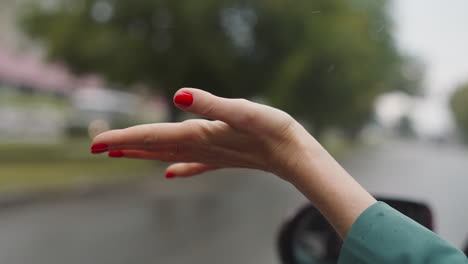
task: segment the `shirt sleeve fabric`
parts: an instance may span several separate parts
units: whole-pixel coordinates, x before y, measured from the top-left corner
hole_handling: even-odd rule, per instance
[[[464,253],[431,231],[382,202],[377,202],[362,213],[355,222],[348,233],[342,248],[338,264],[438,264],[468,264],[468,259]]]

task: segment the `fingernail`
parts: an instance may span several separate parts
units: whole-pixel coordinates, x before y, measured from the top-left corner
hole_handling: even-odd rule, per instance
[[[180,93],[179,93],[175,96],[174,101],[176,104],[188,107],[189,106],[191,106],[193,102],[193,98],[192,94],[191,94],[187,92],[182,92]]]
[[[108,148],[108,145],[103,143],[96,143],[98,144],[94,144],[91,146],[91,150],[100,149]]]
[[[177,176],[175,174],[168,172],[166,174],[166,178],[169,179],[175,178]]]
[[[120,158],[124,156],[124,153],[121,151],[110,151],[108,154],[109,157],[116,158]]]
[[[91,147],[91,153],[94,154],[99,154],[105,152],[106,152],[110,149],[108,149],[108,145],[107,144],[99,143],[97,144],[93,144]]]

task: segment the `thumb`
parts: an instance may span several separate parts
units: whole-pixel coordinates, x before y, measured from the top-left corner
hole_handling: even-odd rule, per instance
[[[182,88],[176,92],[173,99],[176,106],[185,111],[210,119],[220,120],[235,127],[241,126],[246,123],[244,121],[251,121],[259,111],[260,105],[257,104],[244,99],[231,99],[219,97],[205,91],[199,89],[189,88]]]

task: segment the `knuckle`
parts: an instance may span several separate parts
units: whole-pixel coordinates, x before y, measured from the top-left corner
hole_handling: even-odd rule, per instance
[[[245,128],[250,128],[256,125],[259,118],[259,113],[250,107],[245,109],[246,111],[239,117],[238,122],[238,126]]]
[[[239,103],[243,104],[250,103],[250,101],[244,98],[240,98],[236,99],[233,100],[235,100]]]
[[[206,142],[208,138],[207,128],[205,124],[204,120],[187,120],[182,123],[187,127],[187,130],[191,132],[189,133],[188,134],[189,140],[196,142]]]
[[[200,115],[208,117],[213,116],[213,112],[214,113],[216,112],[216,108],[214,104],[208,104],[206,105],[205,105],[200,113]]]
[[[257,113],[256,113],[252,111],[247,111],[241,119],[241,123],[242,123],[247,126],[254,124],[257,119],[258,116]]]
[[[290,118],[286,118],[278,125],[277,134],[281,142],[282,141],[286,141],[286,142],[290,141],[293,136],[295,128],[295,123],[293,118],[292,117]]]
[[[150,130],[144,132],[141,139],[143,149],[151,149],[152,146],[158,143],[158,135],[152,131],[148,131]]]
[[[155,134],[151,132],[147,132],[149,133],[145,133],[143,137],[143,144],[145,145],[149,145],[157,143],[158,139],[158,136]]]
[[[231,99],[237,107],[241,109],[249,106],[253,104],[252,102],[244,98],[239,98],[235,99]]]

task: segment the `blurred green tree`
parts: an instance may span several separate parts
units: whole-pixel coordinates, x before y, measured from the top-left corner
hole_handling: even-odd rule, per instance
[[[456,122],[461,133],[464,138],[468,143],[468,82],[459,87],[451,97],[451,106]]]
[[[263,96],[270,103],[289,112],[302,120],[309,121],[317,134],[329,127],[341,128],[353,136],[368,119],[372,111],[374,98],[379,94],[394,89],[408,90],[408,82],[401,68],[408,61],[396,50],[392,34],[392,23],[387,12],[387,0],[297,0],[293,2],[285,0],[213,0],[193,1],[155,0],[59,0],[57,6],[45,8],[38,5],[28,9],[22,17],[22,26],[29,35],[45,44],[51,58],[66,61],[77,73],[98,72],[113,82],[123,85],[142,83],[161,91],[170,99],[178,87],[189,86],[202,88],[222,96],[235,97]],[[174,111],[171,119],[177,118]]]

